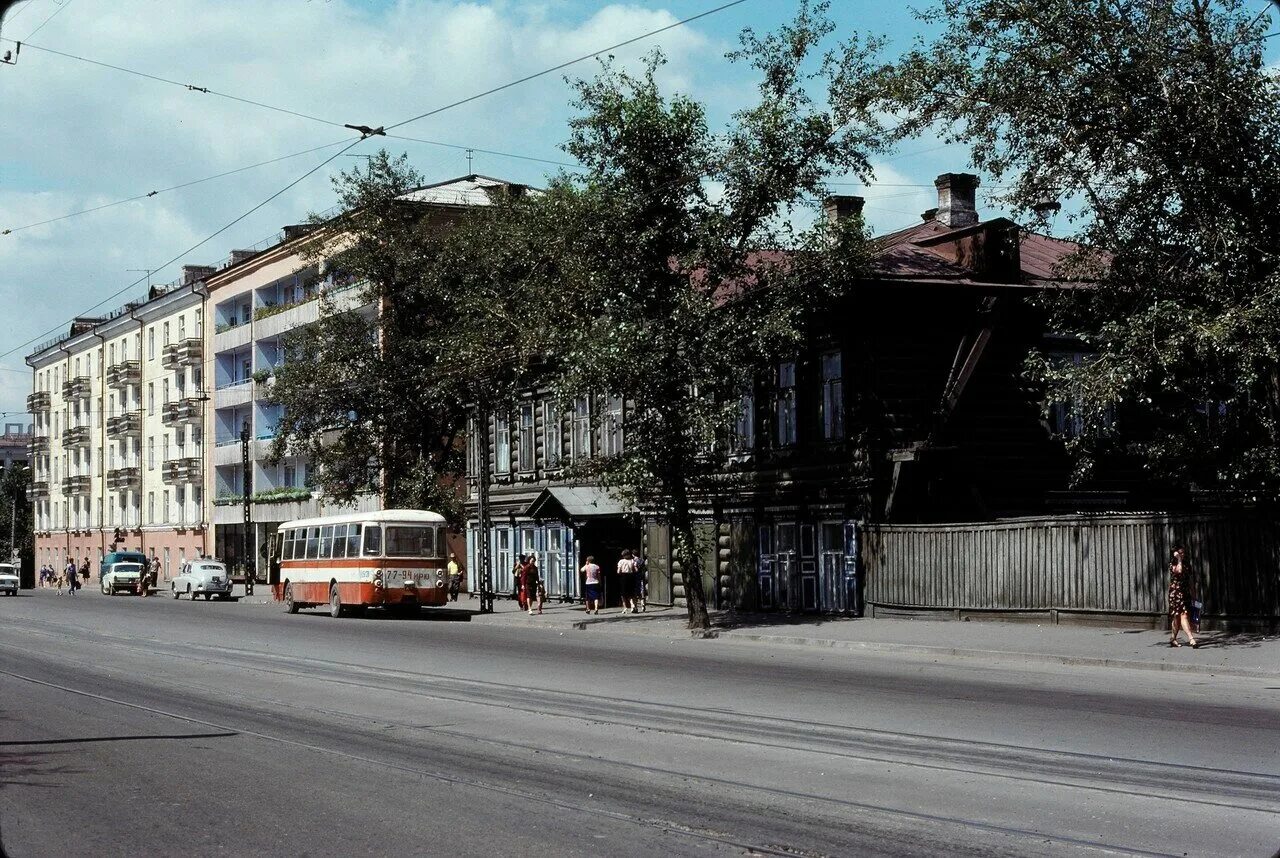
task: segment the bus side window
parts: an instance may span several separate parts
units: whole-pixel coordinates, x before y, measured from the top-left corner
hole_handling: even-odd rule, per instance
[[[435,557],[443,557],[447,555],[446,536],[446,529],[440,526],[437,530],[436,552]]]
[[[331,556],[334,558],[344,558],[346,554],[348,525],[345,524],[335,525],[333,532],[332,551]]]
[[[293,553],[293,547],[294,531],[291,529],[281,531],[282,541],[282,548],[280,558],[282,560],[287,560],[292,559]]]
[[[318,559],[318,550],[320,538],[320,527],[311,527],[306,529],[307,538],[306,541],[306,559]]]
[[[364,556],[380,556],[382,552],[382,535],[381,528],[377,526],[369,526],[364,529],[364,547],[363,552]]]
[[[332,551],[331,553],[333,533],[334,529],[333,526],[324,526],[321,531],[321,535],[318,556],[321,559],[328,559],[332,557]]]
[[[349,527],[347,539],[347,557],[360,557],[360,543],[362,524],[353,524]]]

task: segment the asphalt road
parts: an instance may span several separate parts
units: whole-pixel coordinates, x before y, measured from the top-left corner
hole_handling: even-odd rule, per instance
[[[983,855],[1096,854],[1274,856],[1280,848],[1280,685],[1259,681],[1096,668],[990,665],[971,659],[935,662],[913,657],[612,635],[607,629],[568,633],[431,619],[332,619],[321,613],[287,616],[274,606],[107,597],[86,590],[74,597],[41,592],[0,600],[0,837],[9,856],[214,855]]]

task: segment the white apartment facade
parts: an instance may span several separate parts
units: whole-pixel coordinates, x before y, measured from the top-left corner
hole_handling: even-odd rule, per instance
[[[32,393],[27,402],[34,419],[31,452],[35,563],[60,568],[70,559],[89,559],[95,575],[99,559],[112,548],[139,550],[161,562],[162,576],[175,575],[183,560],[208,551],[209,517],[204,488],[204,297],[199,278],[213,269],[184,265],[182,278],[104,317],[76,319],[68,333],[37,348],[26,360],[33,371]]]

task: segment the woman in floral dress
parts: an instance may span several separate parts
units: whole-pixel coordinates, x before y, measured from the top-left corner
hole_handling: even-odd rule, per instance
[[[1184,630],[1192,648],[1198,648],[1198,642],[1191,631],[1187,606],[1187,588],[1190,575],[1185,561],[1186,551],[1184,546],[1178,545],[1173,551],[1170,566],[1170,582],[1168,594],[1168,609],[1172,634],[1170,647],[1181,647],[1178,639],[1179,629]]]

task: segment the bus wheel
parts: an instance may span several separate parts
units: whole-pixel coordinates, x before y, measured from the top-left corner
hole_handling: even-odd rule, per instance
[[[291,584],[286,583],[284,591],[283,599],[286,613],[291,614],[296,614],[300,608],[294,599]]]
[[[331,588],[329,601],[330,605],[330,613],[332,618],[338,618],[342,616],[344,612],[337,586],[333,585]]]

